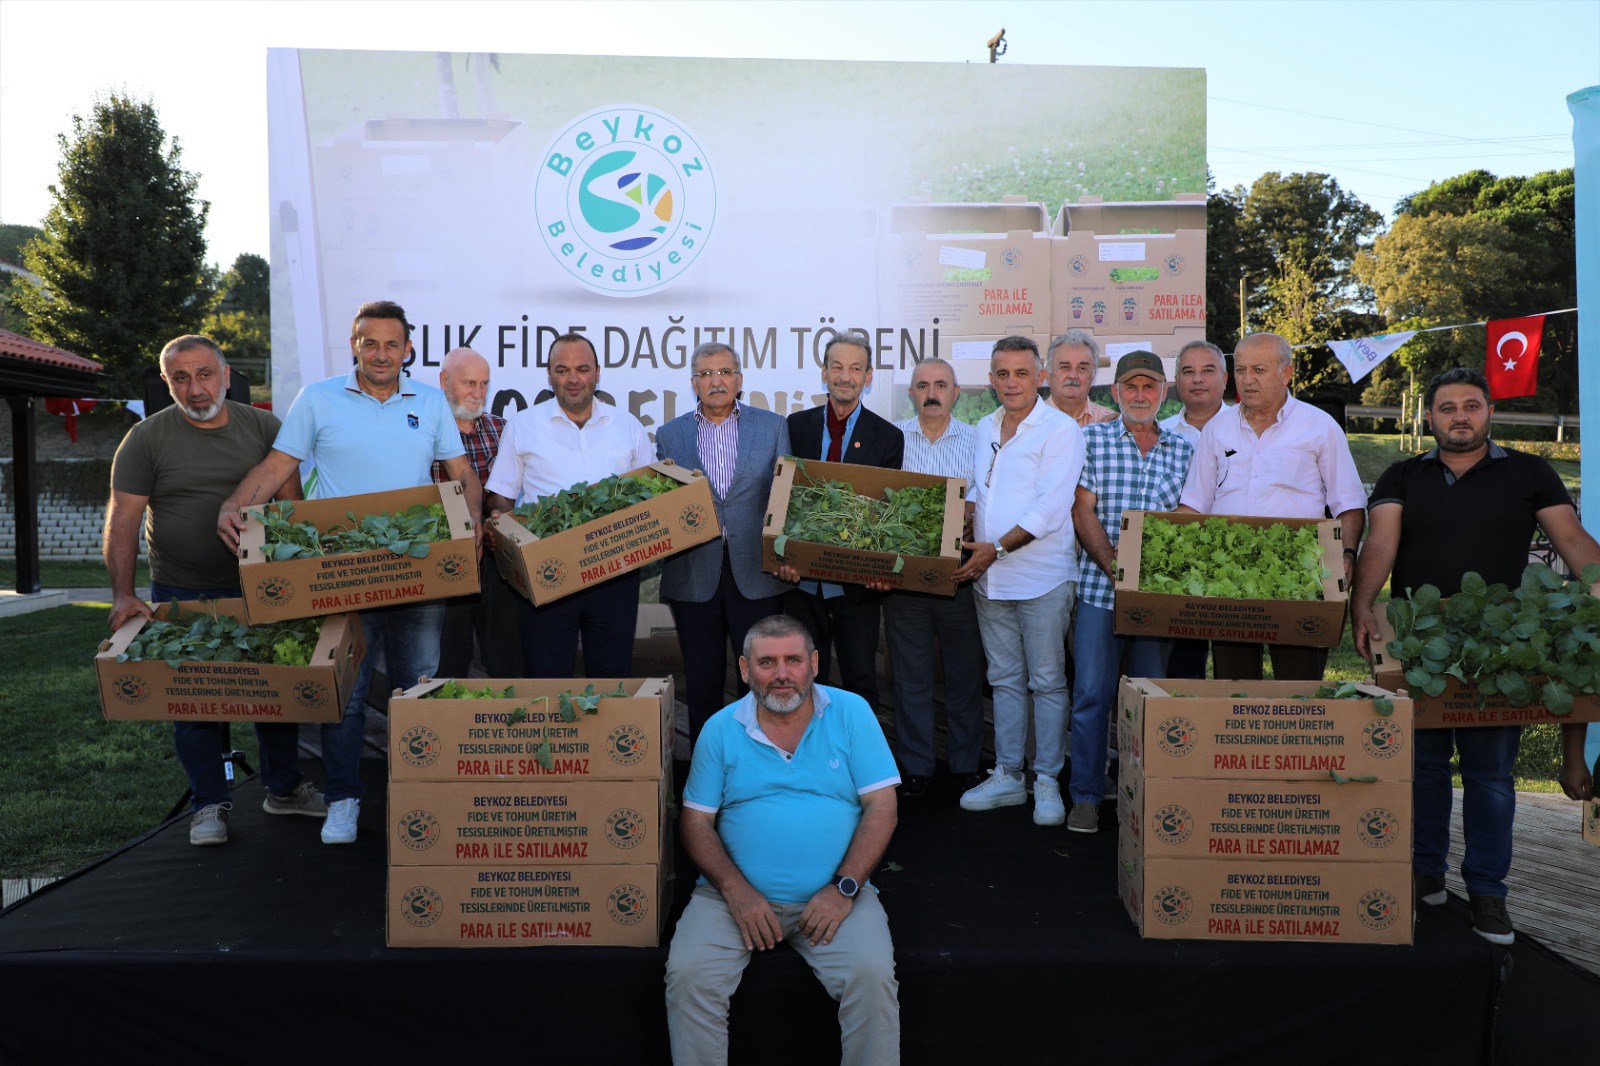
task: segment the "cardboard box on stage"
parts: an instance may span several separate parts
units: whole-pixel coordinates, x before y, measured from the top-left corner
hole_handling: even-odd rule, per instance
[[[666,802],[672,783],[668,773],[653,781],[507,782],[392,782],[388,788],[388,849],[390,866],[499,866],[561,863],[571,865],[653,863],[661,861],[667,829]]]
[[[390,866],[386,912],[387,944],[392,947],[657,946],[668,901],[665,865],[641,865],[432,867]]]
[[[1133,763],[1123,767],[1118,780],[1117,812],[1120,825],[1154,858],[1241,858],[1266,862],[1313,859],[1342,862],[1379,862],[1410,858],[1412,801],[1410,782],[1265,781],[1233,778],[1210,780],[1147,778]]]
[[[1410,701],[1373,686],[1359,686],[1371,699],[1310,699],[1320,682],[1157,679],[1123,678],[1118,693],[1117,728],[1123,773],[1132,768],[1146,778],[1231,778],[1255,781],[1330,781],[1333,773],[1348,777],[1374,776],[1383,783],[1412,781],[1413,744]],[[1392,713],[1381,714],[1379,699],[1391,700]]]
[[[1600,846],[1600,799],[1591,799],[1583,802],[1581,806],[1582,818],[1582,839],[1588,844]]]
[[[511,515],[502,514],[490,524],[495,534],[495,561],[500,573],[515,590],[540,606],[717,538],[721,535],[709,482],[704,474],[690,471],[667,461],[628,471],[626,477],[657,473],[683,483],[682,487],[545,538],[537,537]]]
[[[1348,599],[1343,577],[1342,532],[1337,520],[1257,517],[1129,510],[1123,512],[1121,537],[1117,546],[1117,579],[1115,584],[1114,629],[1118,635],[1270,643],[1325,647],[1337,647],[1342,635]],[[1330,573],[1323,581],[1322,600],[1270,600],[1176,595],[1139,591],[1144,522],[1152,516],[1178,524],[1201,522],[1216,517],[1262,529],[1281,522],[1292,529],[1315,525],[1323,551],[1322,568]]]
[[[886,234],[878,240],[878,281],[883,321],[910,328],[935,323],[941,334],[965,337],[1017,333],[1044,334],[1050,331],[1051,249],[1050,219],[1045,205],[1016,196],[999,203],[948,203],[910,202],[889,208]]]
[[[1261,862],[1250,859],[1191,859],[1156,857],[1141,849],[1124,826],[1119,836],[1117,890],[1143,938],[1403,944],[1413,943],[1414,919],[1412,873],[1409,855],[1393,862],[1346,863],[1326,861]]]
[[[1600,721],[1600,695],[1575,694],[1571,712],[1563,716],[1554,715],[1542,703],[1514,708],[1503,695],[1481,696],[1475,684],[1448,677],[1443,691],[1436,697],[1427,696],[1421,689],[1408,683],[1400,662],[1386,648],[1396,634],[1382,609],[1377,612],[1380,639],[1373,651],[1374,683],[1380,687],[1408,692],[1414,709],[1414,728],[1462,728]]]
[[[1178,328],[1205,328],[1206,199],[1203,193],[1179,194],[1173,201],[1106,203],[1100,197],[1085,196],[1062,207],[1053,222],[1050,331],[1057,334],[1072,328],[1089,329],[1098,335],[1170,333]]]
[[[323,532],[352,525],[351,514],[357,519],[403,511],[415,505],[442,504],[450,525],[451,539],[427,544],[427,554],[421,558],[380,550],[272,561],[259,506],[246,509],[247,524],[240,536],[240,581],[251,624],[440,600],[479,592],[479,583],[473,525],[461,483],[452,481],[408,489],[293,502],[292,523],[310,522]]]
[[[513,697],[444,699],[429,696],[444,684],[444,679],[431,679],[394,696],[389,703],[390,781],[511,781],[656,780],[669,771],[674,739],[674,691],[672,678],[620,679],[470,679],[461,682],[474,689],[512,687]],[[562,692],[582,693],[590,683],[601,694],[626,687],[627,697],[605,696],[594,715],[580,713],[574,721],[564,720],[559,704]],[[515,724],[508,721],[518,710],[525,716]]]
[[[339,722],[364,651],[362,630],[354,613],[326,617],[309,665],[303,667],[241,662],[182,662],[175,667],[160,659],[118,662],[136,636],[150,623],[146,618],[133,618],[101,645],[95,664],[103,711],[107,720],[139,720],[275,722]],[[179,604],[183,612],[212,612],[244,622],[244,603],[236,598],[212,601],[190,601]],[[170,603],[154,606],[155,619],[166,621],[172,610]]]
[[[960,544],[965,512],[966,480],[861,465],[797,459],[786,455],[776,463],[763,529],[763,570],[774,574],[782,564],[792,566],[801,577],[839,583],[862,583],[868,580],[886,581],[896,589],[954,596],[956,586],[951,576],[960,565]],[[833,480],[849,483],[857,494],[882,500],[886,488],[943,486],[946,490],[940,555],[934,557],[868,551],[841,544],[823,544],[787,538],[780,557],[777,548],[788,516],[791,494],[797,479],[801,485]]]

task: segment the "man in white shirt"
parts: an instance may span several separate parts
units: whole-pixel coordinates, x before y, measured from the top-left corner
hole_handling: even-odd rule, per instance
[[[1211,420],[1202,432],[1178,509],[1208,514],[1321,519],[1330,511],[1342,524],[1343,573],[1348,587],[1356,551],[1365,526],[1365,495],[1344,433],[1330,415],[1289,395],[1293,351],[1284,339],[1268,332],[1244,337],[1234,354],[1238,407]],[[1274,643],[1270,647],[1275,677],[1285,680],[1316,680],[1322,677],[1328,649]],[[1250,680],[1262,678],[1261,644],[1213,641],[1213,662],[1217,678]],[[1325,559],[1325,564],[1337,569],[1340,563]]]
[[[1176,371],[1176,393],[1184,408],[1159,423],[1162,429],[1179,435],[1193,447],[1197,446],[1204,426],[1220,412],[1233,409],[1223,401],[1227,380],[1226,360],[1220,348],[1203,339],[1187,342],[1178,352]],[[1177,639],[1173,643],[1164,677],[1205,679],[1211,642],[1201,639]]]
[[[485,490],[490,511],[508,511],[518,503],[529,503],[582,482],[590,484],[653,463],[655,454],[642,425],[634,415],[595,398],[601,370],[593,345],[583,335],[569,332],[551,344],[548,374],[554,396],[519,413],[507,422]],[[584,671],[587,677],[620,678],[630,677],[641,573],[636,569],[538,608],[525,600],[520,603],[524,667],[529,677],[572,677],[580,632],[582,636]]]
[[[978,627],[972,585],[961,584],[952,597],[907,591],[890,592],[883,605],[884,631],[893,674],[896,750],[902,769],[901,795],[910,799],[926,792],[935,769],[934,661],[936,643],[945,681],[946,755],[949,771],[964,791],[979,784],[983,725],[981,704],[984,663],[981,645],[971,637]],[[930,357],[916,365],[908,389],[914,416],[894,424],[905,437],[902,470],[970,480],[973,474],[976,434],[973,428],[951,416],[960,392],[951,363]]]
[[[997,341],[991,355],[990,382],[1002,406],[978,423],[970,501],[973,507],[973,539],[962,546],[972,554],[953,575],[957,581],[975,581],[977,612],[993,692],[996,764],[988,779],[962,795],[963,810],[986,810],[1026,802],[1023,767],[1031,696],[1035,743],[1034,822],[1041,825],[1061,825],[1066,818],[1057,779],[1065,763],[1068,728],[1064,637],[1073,602],[1077,575],[1071,509],[1085,454],[1083,432],[1074,420],[1040,399],[1037,391],[1042,365],[1036,345],[1028,337],[1010,336]]]

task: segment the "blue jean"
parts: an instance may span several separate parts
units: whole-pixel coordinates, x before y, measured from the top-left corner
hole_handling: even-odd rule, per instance
[[[1506,897],[1505,878],[1510,870],[1516,795],[1511,774],[1520,744],[1521,726],[1464,729],[1424,729],[1415,731],[1414,806],[1414,871],[1421,875],[1443,876],[1447,868],[1451,809],[1453,800],[1450,764],[1452,749],[1459,751],[1463,790],[1463,860],[1460,868],[1469,896]]]
[[[366,650],[340,722],[321,726],[321,738],[326,775],[325,798],[328,803],[364,796],[360,773],[360,758],[366,727],[366,699],[371,684],[375,652],[382,646],[388,680],[393,687],[410,688],[422,676],[433,676],[437,670],[446,605],[442,600],[428,603],[361,611],[360,616]]]
[[[1172,641],[1119,636],[1114,633],[1114,611],[1080,601],[1077,606],[1073,654],[1076,670],[1072,701],[1070,736],[1071,775],[1069,785],[1071,801],[1100,803],[1103,797],[1109,726],[1120,679],[1124,673],[1131,677],[1164,677]]]
[[[229,788],[222,757],[225,748],[232,746],[223,739],[230,723],[174,721],[175,752],[189,782],[194,811],[229,800]],[[255,728],[259,746],[260,775],[271,794],[287,796],[303,780],[298,765],[298,725],[293,723],[256,723]],[[151,602],[157,605],[176,599],[184,601],[206,598],[228,598],[241,596],[239,587],[188,589],[152,582]]]
[[[1065,675],[1065,633],[1077,585],[1069,580],[1036,598],[1025,600],[992,600],[975,589],[978,620],[988,664],[988,678],[993,690],[996,764],[1014,772],[1023,769],[1031,698],[1035,742],[1034,773],[1058,778],[1066,760],[1068,694]]]

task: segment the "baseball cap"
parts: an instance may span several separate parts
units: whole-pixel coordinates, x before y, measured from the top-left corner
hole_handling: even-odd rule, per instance
[[[1114,380],[1119,383],[1132,376],[1143,375],[1164,383],[1167,379],[1164,365],[1158,356],[1148,350],[1136,350],[1123,355],[1117,362]]]

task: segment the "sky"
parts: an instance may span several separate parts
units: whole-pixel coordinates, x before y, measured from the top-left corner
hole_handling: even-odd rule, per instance
[[[1401,197],[1478,166],[1499,175],[1528,174],[1573,164],[1566,94],[1600,82],[1600,0],[1522,0],[1171,2],[743,2],[341,2],[0,0],[0,222],[38,224],[47,210],[59,159],[58,137],[107,90],[122,90],[155,103],[167,132],[182,143],[184,167],[200,175],[199,195],[210,202],[208,257],[224,269],[241,252],[268,252],[266,49],[270,47],[987,63],[986,40],[1004,27],[1008,46],[1001,63],[1206,68],[1209,162],[1219,186],[1248,185],[1265,171],[1322,171],[1387,216]]]

